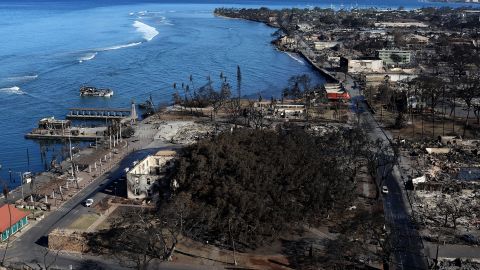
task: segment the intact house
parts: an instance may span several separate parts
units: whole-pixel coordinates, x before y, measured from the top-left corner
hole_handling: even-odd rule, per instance
[[[14,207],[15,206],[10,204],[6,204],[0,207],[0,242],[6,241],[12,235],[19,231],[28,224],[27,216],[29,215],[29,211],[23,211]]]
[[[127,190],[127,197],[130,199],[144,199],[152,197],[154,189],[159,184],[158,181],[164,177],[167,169],[168,168],[173,165],[172,159],[176,156],[176,151],[160,151],[155,154],[147,157],[138,163],[126,174]]]

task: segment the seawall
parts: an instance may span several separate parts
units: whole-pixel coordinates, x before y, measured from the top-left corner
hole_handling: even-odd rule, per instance
[[[323,75],[328,83],[339,83],[338,79],[334,76],[324,69],[320,67],[316,64],[300,50],[297,52],[312,66],[320,73]]]

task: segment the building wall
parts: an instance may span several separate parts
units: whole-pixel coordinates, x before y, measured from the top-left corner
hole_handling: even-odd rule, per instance
[[[389,65],[396,64],[393,60],[392,62],[391,55],[394,54],[399,55],[402,60],[398,63],[401,64],[409,64],[411,61],[411,53],[410,51],[400,50],[379,50],[381,51],[377,51],[378,55],[379,58],[383,60],[384,63]]]
[[[320,42],[314,42],[315,50],[322,50],[328,48],[332,48],[338,45],[340,43],[338,42],[322,41]]]
[[[127,197],[131,199],[142,199],[146,198],[151,197],[153,188],[161,177],[161,173],[166,167],[169,162],[174,156],[153,155],[147,157],[137,164],[133,169],[128,172],[126,176],[127,180]]]
[[[3,232],[0,232],[1,238],[0,236],[1,241],[4,241],[8,239],[9,237],[17,232],[28,224],[28,220],[26,216],[19,221],[11,226],[10,228]]]
[[[376,73],[383,72],[383,61],[381,60],[348,60],[348,72],[351,73],[358,73],[362,72],[371,73]]]

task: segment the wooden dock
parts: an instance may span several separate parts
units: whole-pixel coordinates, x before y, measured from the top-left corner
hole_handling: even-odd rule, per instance
[[[126,118],[131,117],[131,109],[106,108],[70,108],[68,113],[66,117],[68,119],[80,119],[84,120],[89,119],[96,120],[103,119],[120,120]]]
[[[48,140],[61,140],[70,139],[74,141],[94,141],[103,139],[104,134],[108,127],[101,127],[85,128],[73,127],[68,129],[35,129],[25,135],[25,138],[29,139]]]

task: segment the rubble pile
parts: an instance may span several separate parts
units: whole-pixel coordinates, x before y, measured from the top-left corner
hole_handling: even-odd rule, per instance
[[[415,197],[416,201],[414,205],[417,209],[418,213],[427,218],[423,219],[422,222],[427,225],[438,226],[443,226],[446,220],[447,225],[453,226],[451,214],[458,217],[456,226],[462,226],[475,228],[475,222],[480,216],[480,190],[461,190],[460,192],[448,193],[444,193],[440,191],[415,191]]]
[[[168,142],[176,144],[183,144],[185,145],[194,143],[200,139],[207,137],[215,131],[214,125],[210,123],[199,123],[192,121],[162,121],[158,127],[159,131],[155,137],[158,139]],[[216,129],[225,129],[221,126]]]
[[[336,125],[325,124],[323,125],[319,125],[311,126],[310,129],[316,136],[324,136],[327,134],[334,133],[340,131],[340,127]]]
[[[480,245],[480,241],[476,241],[480,236],[480,159],[476,150],[477,141],[463,140],[456,138],[441,138],[437,141],[413,142],[403,140],[398,144],[402,154],[402,162],[403,168],[411,171],[411,186],[412,206],[417,215],[417,221],[421,224],[423,238],[428,241],[465,245]],[[469,239],[476,239],[470,242]]]
[[[436,269],[443,270],[480,270],[480,263],[474,262],[467,260],[456,259],[454,260],[440,260]]]

